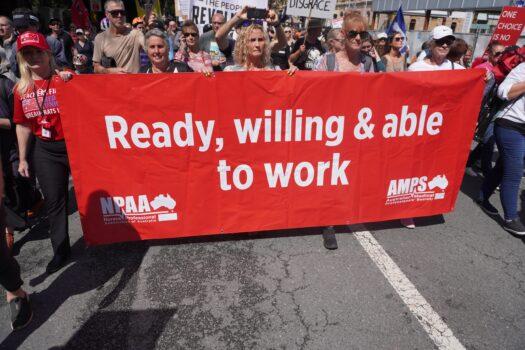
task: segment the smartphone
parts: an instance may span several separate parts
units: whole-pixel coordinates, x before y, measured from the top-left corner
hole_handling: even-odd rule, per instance
[[[249,8],[247,12],[247,15],[248,19],[265,19],[267,15],[268,11],[266,9],[250,8]]]

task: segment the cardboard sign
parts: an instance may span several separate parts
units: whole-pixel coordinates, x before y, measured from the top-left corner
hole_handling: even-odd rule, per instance
[[[333,15],[335,11],[336,0],[288,0],[286,14],[292,16],[299,16],[316,18],[325,19],[333,19]]]
[[[521,7],[513,7],[505,6],[500,15],[498,23],[494,32],[492,36],[491,41],[499,41],[502,45],[507,46],[515,45],[520,36],[523,31],[525,24],[525,8]]]
[[[224,72],[210,78],[198,73],[126,75],[81,75],[57,88],[61,115],[85,239],[89,245],[133,240],[154,239],[369,222],[441,214],[452,210],[461,184],[482,96],[484,71],[480,70],[376,74],[300,72],[291,77],[285,72]]]
[[[191,13],[190,16],[197,25],[201,27],[207,24],[211,24],[211,19],[215,12],[223,13],[227,21],[230,19],[245,6],[248,6],[262,9],[266,9],[268,6],[268,0],[183,0],[190,2]],[[181,9],[187,6],[181,2]]]

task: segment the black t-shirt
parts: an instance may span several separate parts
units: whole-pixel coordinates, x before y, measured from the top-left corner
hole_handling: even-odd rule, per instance
[[[306,51],[302,54],[299,57],[294,64],[301,70],[311,70],[315,67],[315,63],[318,57],[325,53],[325,49],[323,47],[321,43],[317,38],[314,44],[304,40],[304,38],[299,38],[293,46],[292,53],[294,53],[299,50],[300,46],[304,43],[306,47]]]
[[[169,63],[166,73],[178,73],[189,72],[193,72],[193,71],[185,62],[181,62],[173,60],[172,59]],[[140,68],[139,73],[153,73],[152,71],[152,67],[151,63],[147,63],[149,64]]]
[[[58,39],[62,42],[64,49],[65,55],[69,65],[72,67],[73,58],[72,49],[74,45],[74,42],[69,34],[63,30],[58,34]]]
[[[287,45],[283,48],[276,52],[272,52],[271,56],[273,65],[280,66],[281,70],[286,70],[290,67],[289,66],[288,60],[292,50],[293,44],[291,45]]]
[[[89,64],[90,66],[93,55],[94,50],[94,46],[93,42],[88,40],[89,41],[85,41],[84,46],[81,46],[79,42],[75,43],[74,47],[80,55],[81,54],[85,55],[88,59],[88,66]]]
[[[5,164],[9,161],[9,155],[12,150],[16,150],[16,144],[15,125],[13,122],[13,97],[14,99],[13,91],[14,83],[4,76],[0,76],[0,118],[4,119],[9,119],[11,122],[11,129],[0,128],[0,155],[2,158],[2,163]]]

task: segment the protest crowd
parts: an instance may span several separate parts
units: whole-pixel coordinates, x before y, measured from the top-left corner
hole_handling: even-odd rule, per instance
[[[64,28],[60,19],[52,19],[44,24],[30,9],[18,8],[12,14],[0,16],[0,150],[2,162],[2,204],[0,208],[0,283],[7,292],[7,300],[11,305],[13,330],[21,329],[31,321],[32,312],[27,293],[22,289],[19,264],[11,255],[15,231],[24,230],[31,219],[39,215],[43,207],[50,224],[50,237],[54,254],[45,270],[50,274],[60,270],[65,264],[70,254],[67,211],[70,170],[57,101],[57,79],[68,81],[78,74],[193,73],[210,76],[218,72],[275,70],[293,76],[298,70],[370,73],[478,69],[484,70],[486,84],[475,139],[477,143],[468,160],[466,172],[485,178],[477,203],[489,215],[498,216],[499,212],[489,201],[499,187],[504,219],[504,229],[516,235],[525,236],[525,227],[518,217],[518,197],[525,153],[525,50],[519,47],[507,47],[497,42],[491,42],[484,57],[472,58],[472,50],[464,40],[455,37],[452,28],[441,25],[434,28],[428,41],[420,48],[407,48],[405,34],[398,32],[372,34],[368,32],[367,21],[357,12],[345,12],[341,29],[326,27],[323,20],[311,18],[301,27],[276,11],[252,11],[246,6],[228,20],[220,13],[215,13],[203,30],[191,20],[180,21],[175,17],[160,16],[153,12],[128,22],[127,11],[120,0],[107,0],[104,5],[105,17],[98,28]],[[337,249],[333,227],[326,227],[323,236],[327,249]],[[415,228],[414,220],[406,218],[400,222],[408,228]],[[493,167],[496,150],[498,157]]]

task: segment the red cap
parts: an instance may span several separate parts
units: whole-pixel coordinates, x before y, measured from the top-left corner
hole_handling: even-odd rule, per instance
[[[40,49],[46,51],[51,51],[49,46],[45,38],[42,34],[34,32],[25,32],[18,36],[17,41],[17,52],[26,47],[32,46]]]

